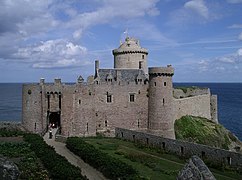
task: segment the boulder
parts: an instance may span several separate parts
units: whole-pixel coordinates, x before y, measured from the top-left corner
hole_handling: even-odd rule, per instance
[[[11,161],[4,157],[0,157],[0,179],[3,180],[17,180],[20,173],[18,167]]]
[[[197,156],[192,156],[189,160],[189,161],[183,168],[179,173],[177,177],[177,180],[216,180],[212,173],[211,172],[202,160]]]

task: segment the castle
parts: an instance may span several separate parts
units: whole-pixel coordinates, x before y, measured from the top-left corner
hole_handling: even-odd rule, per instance
[[[54,124],[59,127],[61,135],[66,136],[94,136],[98,133],[102,133],[106,135],[113,135],[115,127],[147,132],[173,139],[175,138],[174,129],[174,121],[185,115],[191,115],[204,117],[217,122],[217,96],[211,94],[209,89],[191,89],[184,93],[181,89],[173,89],[172,77],[174,74],[174,68],[170,65],[163,67],[147,67],[147,57],[148,53],[147,49],[141,47],[138,40],[133,38],[127,37],[124,42],[121,42],[119,48],[113,50],[114,60],[114,69],[103,69],[99,67],[99,61],[95,61],[95,74],[88,77],[87,82],[80,76],[75,84],[63,84],[59,78],[55,79],[53,83],[45,83],[45,79],[41,78],[39,84],[23,84],[22,118],[22,122],[25,128],[30,131],[41,134],[47,131],[49,124]]]

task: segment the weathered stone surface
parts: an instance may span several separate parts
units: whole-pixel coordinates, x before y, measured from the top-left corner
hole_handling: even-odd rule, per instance
[[[0,157],[0,179],[3,180],[14,180],[18,179],[19,173],[20,175],[18,167],[15,164],[4,157]]]
[[[126,129],[116,128],[115,130],[115,134],[117,138],[119,138],[131,141],[142,143],[142,144],[159,148],[169,153],[176,154],[176,155],[184,157],[189,158],[194,155],[198,155],[200,157],[206,158],[207,161],[211,162],[215,165],[220,166],[224,165],[232,167],[237,169],[242,172],[242,155],[241,153],[233,152],[228,150],[220,149],[200,144],[193,143],[179,140],[175,140],[162,137],[147,133],[146,131],[140,132]]]
[[[177,177],[177,180],[216,180],[212,173],[211,172],[202,160],[197,156],[192,156],[189,160],[189,161],[183,168],[179,173]]]

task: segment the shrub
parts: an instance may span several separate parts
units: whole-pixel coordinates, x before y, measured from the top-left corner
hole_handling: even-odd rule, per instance
[[[135,169],[131,166],[127,164],[120,160],[108,155],[100,150],[95,148],[93,145],[87,143],[83,140],[80,138],[75,137],[71,137],[67,139],[66,145],[68,149],[69,149],[77,155],[79,156],[86,162],[103,173],[107,178],[114,179],[134,179],[137,177],[137,173]]]
[[[48,170],[52,179],[87,179],[81,175],[81,170],[78,168],[70,164],[64,157],[60,155],[55,152],[54,148],[48,145],[44,142],[43,138],[36,134],[27,134],[25,135],[24,136],[24,140],[29,143],[30,143],[30,147],[36,154],[40,159],[44,165]]]

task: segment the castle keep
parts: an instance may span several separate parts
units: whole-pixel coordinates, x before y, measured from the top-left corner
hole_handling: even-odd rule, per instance
[[[170,65],[163,67],[147,67],[147,57],[148,53],[147,49],[141,47],[138,40],[127,37],[118,48],[113,50],[114,60],[114,69],[103,69],[99,67],[99,61],[95,61],[95,74],[88,77],[87,82],[80,76],[75,84],[63,84],[60,79],[55,79],[53,83],[45,83],[45,79],[40,79],[40,82],[35,84],[23,84],[22,122],[26,129],[32,132],[38,133],[42,133],[46,132],[50,123],[57,125],[60,129],[61,136],[94,136],[98,133],[103,133],[106,135],[114,135],[114,131],[115,127],[141,131],[147,131],[165,137],[174,139],[174,121],[179,118],[185,115],[191,115],[204,117],[216,122],[217,120],[217,97],[211,94],[209,89],[195,89],[184,92],[180,89],[173,89],[172,80],[174,73],[174,68]]]

